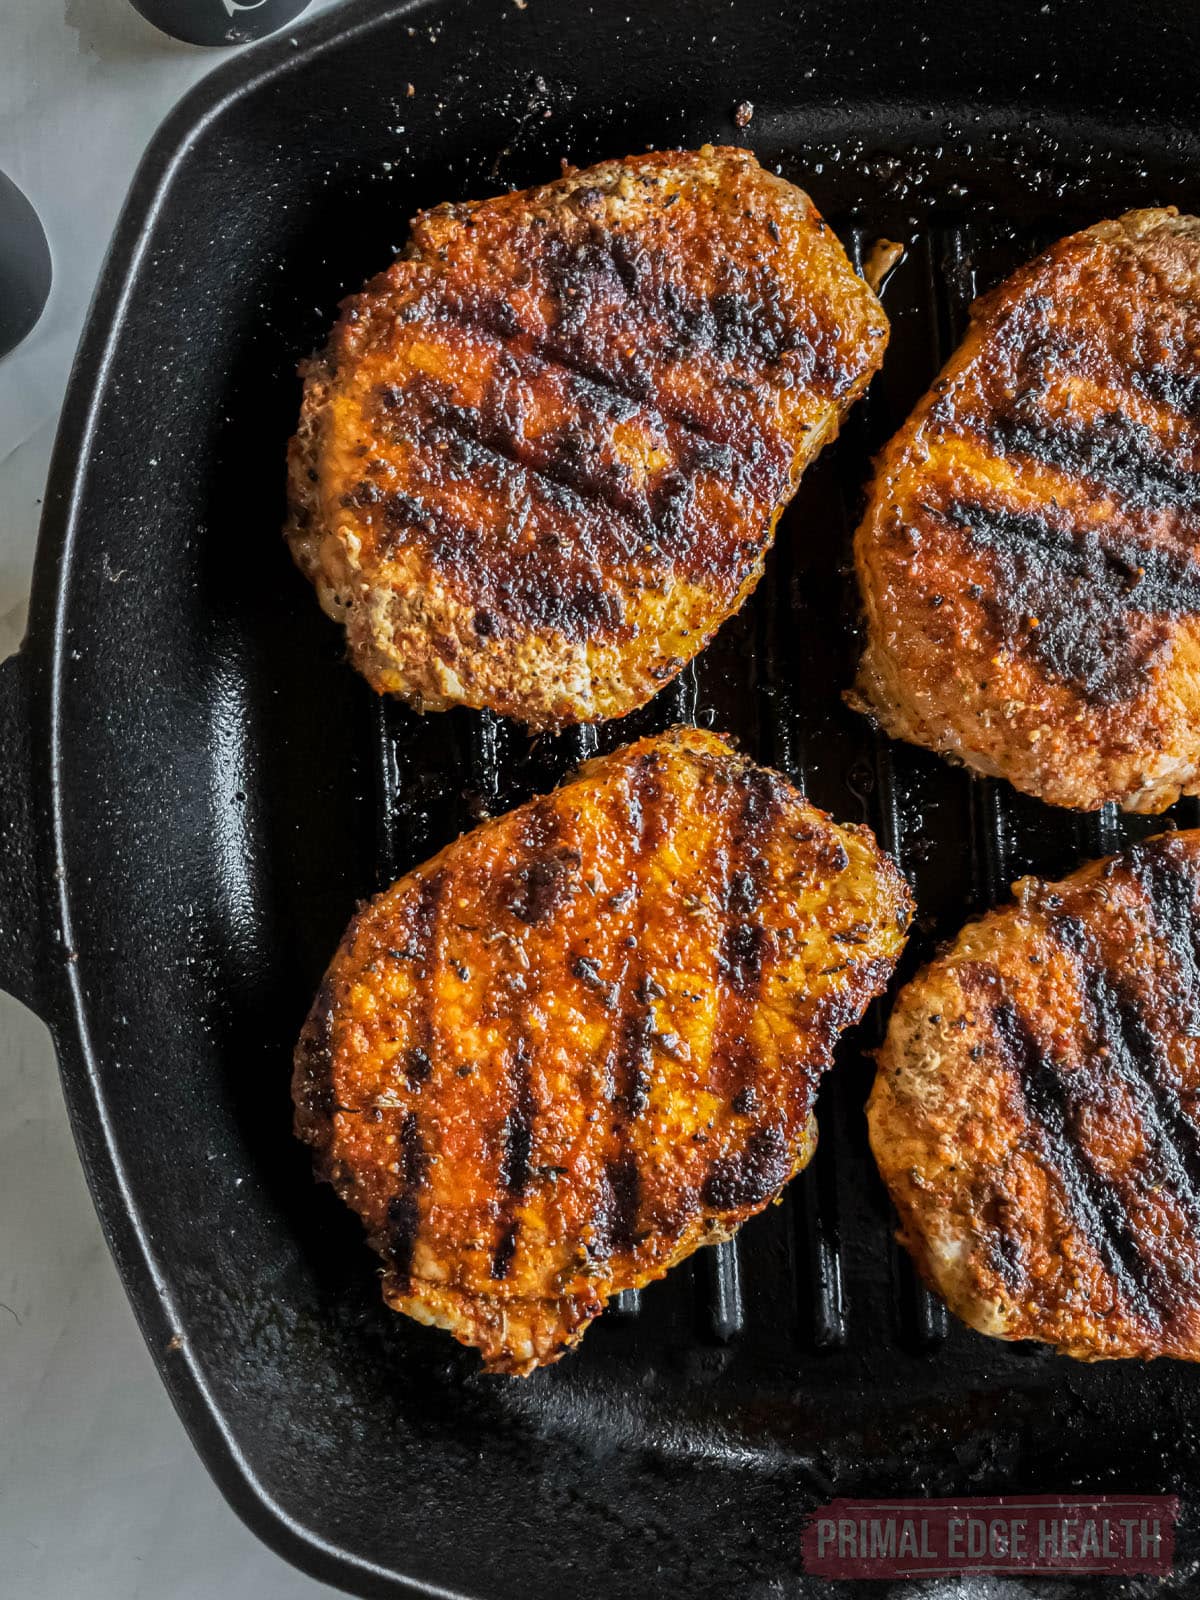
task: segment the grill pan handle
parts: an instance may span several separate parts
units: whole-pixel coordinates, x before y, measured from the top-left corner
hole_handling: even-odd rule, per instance
[[[0,987],[38,1012],[44,993],[44,894],[39,862],[38,808],[32,775],[31,660],[23,651],[0,663]]]

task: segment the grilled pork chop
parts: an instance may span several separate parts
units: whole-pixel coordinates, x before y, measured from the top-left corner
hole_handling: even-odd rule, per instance
[[[1167,210],[1142,210],[1062,240],[977,304],[966,340],[880,460],[855,552],[870,636],[857,683],[858,700],[894,735],[940,751],[1053,803],[1087,810],[1112,800],[1133,811],[1157,812],[1200,787],[1200,221]]]
[[[490,1371],[524,1373],[560,1358],[615,1293],[656,1279],[699,1246],[727,1237],[807,1163],[815,1143],[813,1101],[838,1035],[883,987],[904,942],[911,906],[905,883],[865,829],[835,825],[776,774],[753,765],[709,732],[679,729],[590,762],[562,788],[476,829],[386,891],[354,919],[325,978],[297,1048],[294,1085],[298,1133],[315,1147],[318,1169],[359,1213],[385,1263],[384,1296],[391,1306],[479,1348]]]
[[[307,366],[301,424],[291,451],[289,545],[329,614],[345,623],[352,660],[375,687],[427,709],[486,706],[541,729],[621,715],[647,701],[694,656],[757,583],[776,522],[804,467],[829,438],[882,359],[888,322],[806,194],[762,169],[747,151],[707,147],[695,153],[651,153],[573,173],[540,188],[418,215],[406,255],[346,303],[325,354]]]
[[[923,1275],[971,1327],[1005,1339],[1040,1339],[1079,1359],[1200,1355],[1200,831],[1161,835],[1053,885],[1027,878],[1016,886],[1017,903],[967,926],[952,946],[903,989],[895,1006],[868,1110],[872,1146],[901,1218],[902,1237]]]

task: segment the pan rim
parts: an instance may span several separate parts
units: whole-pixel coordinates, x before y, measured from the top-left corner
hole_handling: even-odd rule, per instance
[[[394,0],[378,9],[373,0],[347,0],[342,7],[302,23],[296,37],[281,35],[218,67],[178,103],[150,143],[133,180],[97,285],[69,383],[53,454],[38,547],[27,655],[46,662],[37,705],[37,761],[45,763],[51,849],[46,860],[56,879],[46,919],[53,922],[54,982],[47,1002],[75,1136],[92,1194],[128,1295],[160,1375],[201,1459],[231,1505],[262,1540],[292,1563],[327,1583],[351,1585],[361,1594],[446,1596],[448,1600],[469,1600],[464,1591],[442,1588],[366,1560],[295,1521],[253,1473],[187,1344],[175,1354],[166,1350],[179,1325],[167,1278],[159,1269],[142,1216],[133,1206],[91,1042],[81,974],[66,955],[72,948],[71,890],[65,865],[61,716],[74,559],[81,528],[99,409],[128,316],[148,241],[181,165],[198,139],[234,102],[310,61],[335,42],[367,34],[407,16],[474,12],[477,0]],[[901,96],[896,113],[908,110]]]
[[[26,666],[39,663],[34,720],[35,758],[45,785],[51,890],[47,897],[47,950],[58,950],[43,1009],[53,1037],[61,1084],[81,1165],[125,1292],[157,1371],[195,1450],[227,1502],[255,1535],[284,1559],[320,1581],[364,1595],[430,1597],[434,1600],[472,1600],[466,1592],[407,1577],[323,1538],[298,1520],[268,1491],[245,1457],[187,1343],[179,1341],[180,1320],[128,1182],[100,1081],[79,964],[73,960],[73,919],[66,861],[61,722],[72,572],[98,415],[150,236],[182,163],[199,137],[236,101],[306,64],[333,44],[393,23],[402,15],[469,9],[472,0],[395,0],[381,9],[370,0],[346,2],[217,66],[180,100],[157,130],[139,161],[97,280],[74,359],[52,451],[37,545],[27,633],[20,650]]]

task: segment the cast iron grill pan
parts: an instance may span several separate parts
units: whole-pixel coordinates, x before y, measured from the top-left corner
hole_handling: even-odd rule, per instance
[[[312,992],[355,903],[478,822],[554,785],[584,757],[679,721],[725,730],[841,820],[868,822],[914,883],[921,911],[902,976],[1023,872],[1056,874],[1162,826],[1158,820],[1061,813],[882,737],[841,703],[859,648],[849,545],[870,463],[961,336],[969,301],[1054,237],[1138,204],[1200,205],[1185,74],[1200,32],[1186,8],[1061,5],[1032,16],[1014,0],[979,17],[933,2],[853,16],[831,3],[775,14],[767,4],[569,8],[468,3],[401,10],[352,5],[227,67],[183,105],[154,146],[118,234],[73,380],[49,493],[29,643],[0,679],[10,763],[0,849],[0,971],[53,1024],[85,1166],[146,1335],[194,1439],[235,1506],[288,1557],[362,1594],[446,1593],[506,1599],[823,1595],[799,1564],[803,1515],[834,1495],[1164,1491],[1183,1495],[1178,1576],[1154,1592],[1187,1594],[1199,1551],[1190,1481],[1197,1465],[1200,1373],[1179,1363],[1084,1365],[979,1337],[949,1319],[891,1240],[893,1220],[870,1158],[862,1109],[887,1008],[847,1039],[819,1098],[819,1152],[782,1203],[644,1292],[621,1296],[572,1356],[525,1382],[481,1377],[474,1354],[385,1310],[358,1223],[310,1173],[290,1133],[289,1053]],[[884,372],[804,480],[753,601],[652,705],[620,722],[538,739],[487,713],[417,717],[359,682],[280,542],[282,452],[297,411],[296,361],[322,340],[337,301],[387,260],[417,206],[539,180],[574,162],[708,139],[743,143],[811,192],[858,261],[881,235],[908,245],[882,296],[894,329]],[[1024,1592],[1092,1593],[1083,1579]],[[740,100],[756,106],[747,130],[732,124]]]

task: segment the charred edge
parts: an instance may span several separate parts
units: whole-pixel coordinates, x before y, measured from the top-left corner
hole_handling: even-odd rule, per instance
[[[783,1133],[777,1128],[768,1126],[754,1130],[743,1148],[719,1158],[711,1167],[703,1184],[702,1197],[706,1205],[719,1212],[761,1207],[785,1184],[791,1172],[793,1160]]]
[[[411,1285],[413,1254],[420,1223],[419,1195],[427,1180],[428,1165],[416,1113],[411,1111],[404,1115],[399,1134],[399,1149],[400,1167],[398,1192],[389,1199],[387,1209],[390,1234],[388,1247],[394,1276],[398,1287],[406,1291]]]
[[[1200,571],[1183,554],[1097,534],[1088,528],[1072,532],[1033,515],[957,501],[948,506],[947,515],[993,555],[995,583],[986,604],[1003,639],[1036,659],[1050,678],[1072,685],[1095,704],[1114,703],[1143,691],[1145,668],[1162,645],[1162,630],[1133,627],[1134,617],[1157,619],[1193,614],[1200,609]]]
[[[327,976],[321,983],[300,1037],[295,1056],[295,1083],[297,1111],[305,1117],[324,1121],[331,1116],[335,1108],[333,1035],[334,1029],[334,1002],[331,984]]]
[[[1088,1153],[1077,1144],[1077,1117],[1070,1084],[1045,1055],[1026,1020],[1015,1006],[1005,1000],[992,1007],[995,1036],[1020,1081],[1031,1127],[1038,1132],[1045,1158],[1057,1176],[1066,1207],[1085,1242],[1099,1258],[1128,1310],[1155,1325],[1160,1321],[1157,1306],[1147,1290],[1147,1273],[1128,1219],[1114,1191],[1092,1165]]]
[[[1037,409],[1036,394],[1029,400],[1018,400],[1011,411],[995,416],[984,431],[986,439],[998,455],[1019,454],[1090,481],[1130,508],[1194,510],[1200,505],[1200,478],[1193,466],[1180,464],[1164,456],[1153,430],[1119,412],[1105,412],[1086,426],[1047,417]]]

